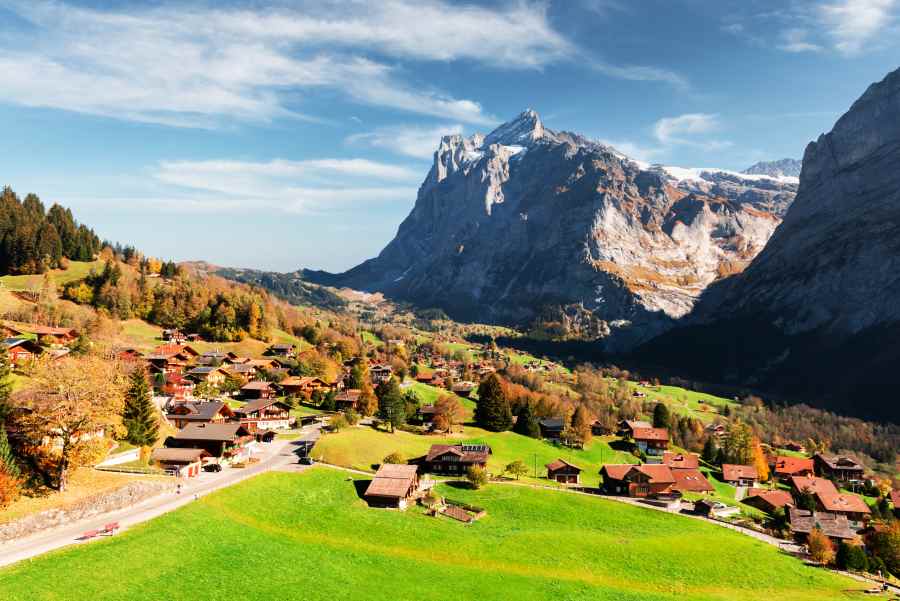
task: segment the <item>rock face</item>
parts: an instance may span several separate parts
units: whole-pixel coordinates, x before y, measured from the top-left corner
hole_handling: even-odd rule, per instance
[[[413,210],[402,223],[394,240],[376,257],[340,275],[304,271],[304,277],[318,283],[379,292],[426,307],[440,307],[456,319],[524,325],[546,314],[577,315],[581,329],[607,338],[608,348],[626,348],[661,332],[690,311],[699,295],[711,282],[742,271],[763,248],[795,196],[796,178],[667,167],[634,162],[612,148],[575,134],[548,130],[534,111],[529,110],[485,136],[446,136],[440,141],[431,170],[421,186]]]
[[[785,176],[794,177],[799,177],[801,172],[802,161],[789,158],[786,158],[775,161],[763,162],[759,162],[753,165],[741,173],[753,175],[766,175],[774,177],[781,177]]]

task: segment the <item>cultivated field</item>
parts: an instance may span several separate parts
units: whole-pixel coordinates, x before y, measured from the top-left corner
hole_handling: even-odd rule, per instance
[[[346,473],[316,467],[305,474],[269,473],[215,494],[113,538],[64,550],[0,571],[0,598],[10,601],[85,599],[96,601],[175,601],[361,599],[375,600],[516,599],[580,599],[630,601],[768,601],[779,599],[824,601],[845,598],[841,590],[861,586],[808,566],[758,541],[702,522],[585,496],[497,484],[478,492],[442,486],[439,493],[485,507],[489,515],[472,525],[427,516],[414,507],[404,513],[368,508],[358,495],[366,483],[349,481]]]

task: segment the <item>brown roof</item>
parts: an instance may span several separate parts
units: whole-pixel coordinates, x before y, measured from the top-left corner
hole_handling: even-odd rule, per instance
[[[856,534],[851,529],[846,516],[825,512],[815,512],[789,507],[788,512],[791,530],[796,533],[808,534],[815,528],[819,528],[823,533],[832,538],[837,538],[849,540],[856,538]]]
[[[374,478],[370,483],[364,496],[377,496],[382,497],[405,498],[413,485],[417,474],[417,467],[413,465],[382,464],[376,473]]]
[[[336,395],[335,400],[338,401],[343,401],[356,402],[360,397],[362,391],[359,389],[346,389]]]
[[[802,458],[786,456],[778,456],[775,460],[775,464],[774,471],[776,475],[787,476],[807,471],[811,473],[814,469],[814,462],[812,458]]]
[[[816,495],[823,508],[827,511],[832,512],[847,512],[868,514],[872,512],[869,507],[861,497],[852,494],[840,493],[835,494],[827,493],[817,493]]]
[[[684,492],[713,492],[714,489],[705,476],[697,469],[689,469],[679,468],[670,470],[675,482],[671,488]]]
[[[486,445],[479,445],[475,444],[469,445],[462,444],[452,445],[447,445],[437,444],[431,446],[426,457],[426,461],[431,461],[444,454],[450,452],[460,457],[460,462],[465,463],[483,463],[487,461],[488,457],[491,453],[491,448]]]
[[[568,467],[572,468],[579,471],[583,469],[560,458],[545,465],[546,469],[553,471]]]
[[[802,492],[807,490],[812,493],[817,495],[821,493],[829,495],[838,494],[838,490],[831,481],[823,478],[815,477],[793,476],[791,479],[791,483],[796,490]]]
[[[751,505],[761,504],[769,508],[776,509],[789,505],[793,505],[793,498],[787,491],[783,490],[752,489],[749,494],[743,501]]]
[[[272,398],[268,399],[256,399],[247,403],[241,407],[235,410],[235,413],[245,415],[259,411],[273,405],[280,405],[282,409],[289,411],[290,407],[277,399]]]
[[[844,456],[834,456],[822,454],[821,453],[816,455],[817,458],[824,463],[829,468],[835,470],[854,470],[863,471],[864,467],[852,458]]]
[[[150,457],[151,461],[159,461],[177,463],[183,463],[187,464],[196,462],[204,457],[208,457],[209,453],[201,449],[193,449],[187,448],[183,449],[177,448],[158,448],[153,450]]]
[[[751,479],[756,480],[758,477],[757,469],[753,466],[746,465],[724,464],[722,466],[723,480],[727,482],[732,481],[736,481],[742,479]]]
[[[177,440],[198,440],[221,441],[231,442],[240,437],[250,435],[244,426],[236,422],[227,423],[189,424],[173,436]]]
[[[228,405],[220,401],[212,401],[208,402],[189,402],[179,403],[174,406],[166,416],[170,419],[175,418],[180,420],[193,421],[210,421],[221,413],[227,417],[233,416],[233,412]]]
[[[267,390],[272,388],[272,386],[269,382],[259,381],[252,381],[242,386],[240,390]]]
[[[694,453],[677,453],[668,451],[664,451],[662,462],[671,468],[684,469],[697,469],[699,466],[699,456]]]
[[[652,428],[652,424],[648,422],[640,420],[625,420],[625,426],[633,430],[638,429],[643,429]]]
[[[669,441],[669,434],[667,429],[663,428],[651,428],[634,428],[633,431],[632,436],[635,440],[658,441]]]
[[[603,466],[600,473],[604,473],[610,478],[616,480],[624,480],[628,474],[634,470],[643,474],[649,478],[650,483],[674,483],[675,479],[672,471],[668,466],[660,464],[645,464],[641,465],[623,464],[612,464]]]

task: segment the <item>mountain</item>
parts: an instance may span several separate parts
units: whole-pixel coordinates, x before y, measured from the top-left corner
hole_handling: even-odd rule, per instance
[[[250,269],[219,267],[202,261],[200,262],[187,262],[180,265],[201,276],[214,275],[230,280],[263,288],[273,293],[284,300],[294,305],[313,306],[336,311],[344,308],[348,305],[345,300],[327,288],[305,281],[299,272],[281,273]]]
[[[304,279],[322,284],[373,291],[423,307],[439,307],[456,319],[519,325],[540,321],[556,323],[583,336],[605,338],[607,349],[626,348],[662,332],[692,309],[698,296],[710,283],[743,270],[764,246],[794,199],[798,179],[784,176],[751,175],[712,169],[689,169],[651,165],[629,159],[615,149],[573,133],[546,129],[535,111],[528,110],[488,134],[443,136],[413,208],[394,238],[378,256],[342,274],[303,271]]]
[[[896,401],[886,399],[883,383],[900,370],[900,355],[896,343],[900,333],[900,118],[900,69],[868,88],[831,130],[806,147],[798,196],[764,250],[741,275],[711,286],[686,325],[642,349],[644,355],[697,371],[701,365],[708,373],[724,374],[735,381],[755,383],[864,415],[900,422]]]
[[[765,175],[775,177],[781,177],[786,176],[799,178],[801,171],[802,161],[789,158],[786,158],[775,161],[763,162],[758,162],[741,173],[752,175]]]

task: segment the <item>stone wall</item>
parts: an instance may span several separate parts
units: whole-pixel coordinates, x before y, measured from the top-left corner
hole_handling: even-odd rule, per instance
[[[175,481],[135,481],[115,490],[96,494],[77,501],[63,508],[43,511],[0,526],[0,543],[25,537],[38,532],[70,524],[77,521],[128,507],[160,494],[175,491]]]

